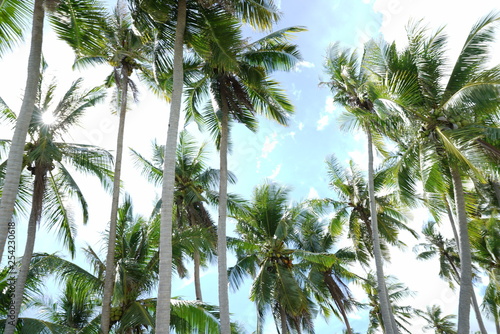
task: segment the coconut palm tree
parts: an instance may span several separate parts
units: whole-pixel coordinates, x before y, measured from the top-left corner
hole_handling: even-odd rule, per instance
[[[370,257],[373,257],[373,246],[370,209],[369,204],[368,188],[365,176],[356,164],[351,160],[347,169],[342,166],[333,154],[327,161],[327,170],[330,188],[335,191],[336,199],[330,198],[311,201],[323,211],[327,207],[333,207],[335,211],[330,223],[330,230],[335,233],[347,225],[347,236],[352,240],[358,261],[363,265],[368,266]],[[381,169],[376,172],[374,177],[375,199],[378,206],[377,216],[378,228],[380,232],[382,255],[388,257],[388,244],[402,248],[406,245],[398,238],[400,230],[409,231],[416,239],[418,234],[404,223],[407,219],[404,208],[399,204],[395,195],[397,192],[386,191],[391,186],[386,183],[387,170]]]
[[[47,10],[50,13],[57,10],[58,0],[36,0],[33,2],[31,44],[27,72],[27,77],[23,100],[12,139],[5,174],[3,195],[0,204],[0,257],[2,256],[7,236],[9,226],[11,222],[21,174],[23,167],[23,161],[24,147],[27,135],[29,129],[36,100],[41,67],[44,18]],[[69,22],[78,30],[85,26],[88,32],[100,29],[95,24],[95,20],[90,19],[101,9],[92,1],[72,1],[63,2],[71,9],[72,16]],[[8,23],[13,19],[23,15],[26,4],[21,7],[16,7],[17,11],[3,22]],[[10,7],[8,5],[18,2],[9,1],[2,3],[2,9]],[[80,41],[96,41],[86,36]]]
[[[442,175],[450,175],[458,226],[460,259],[461,263],[459,303],[457,333],[464,334],[469,332],[470,301],[472,292],[472,268],[464,187],[463,180],[473,175],[480,180],[485,180],[479,169],[488,159],[485,152],[484,140],[493,133],[497,133],[498,129],[490,130],[488,125],[495,124],[500,104],[500,95],[498,89],[500,82],[500,68],[488,66],[489,49],[500,17],[497,13],[490,13],[479,20],[472,28],[454,64],[450,66],[445,56],[445,48],[446,38],[442,29],[428,36],[426,29],[416,25],[410,26],[408,30],[409,47],[398,52],[395,45],[372,47],[370,57],[372,73],[378,82],[383,82],[388,93],[399,96],[399,101],[391,105],[386,103],[382,109],[401,116],[401,124],[390,136],[401,148],[400,165],[404,170],[400,170],[399,178],[409,181],[412,167],[419,169],[416,173],[424,183],[424,189],[435,188],[444,182],[440,181]],[[403,96],[396,91],[399,87],[405,87]]]
[[[134,214],[132,203],[128,195],[118,211],[115,267],[116,277],[114,288],[111,317],[111,331],[118,333],[144,333],[153,330],[157,299],[154,295],[159,275],[159,254],[158,250],[160,217],[157,215],[149,220]],[[106,264],[92,247],[88,247],[84,250],[91,268],[91,272],[56,255],[48,254],[38,254],[32,262],[32,272],[42,277],[53,274],[58,282],[62,283],[63,289],[61,296],[55,301],[46,298],[46,294],[42,293],[38,303],[34,305],[34,309],[45,310],[48,317],[45,320],[81,330],[93,328],[99,332],[100,304],[103,295]],[[217,308],[198,302],[172,299],[171,329],[178,333],[191,333],[195,332],[218,333]],[[197,230],[185,230],[174,234],[173,241],[174,254],[178,256],[200,246],[206,237]],[[108,234],[104,232],[103,237],[107,240]],[[76,321],[76,315],[80,320]]]
[[[165,155],[164,174],[162,190],[162,212],[172,212],[174,196],[173,192],[175,176],[175,154],[183,91],[183,50],[185,41],[190,37],[205,36],[196,31],[198,23],[206,23],[206,17],[196,17],[207,9],[220,9],[221,4],[229,12],[254,27],[260,29],[269,29],[278,18],[278,9],[272,0],[255,1],[239,1],[231,0],[218,3],[210,1],[193,0],[189,1],[185,0],[176,1],[166,0],[157,0],[141,1],[133,0],[136,17],[156,26],[161,31],[167,31],[166,36],[171,38],[159,39],[162,46],[166,44],[168,50],[173,50],[173,59],[165,58],[169,53],[162,50],[159,54],[160,63],[164,63],[163,69],[172,69],[171,100]],[[161,250],[165,253],[161,256],[162,277],[159,285],[161,309],[166,311],[158,314],[157,324],[156,328],[167,329],[169,322],[169,306],[168,301],[171,295],[171,235],[172,223],[170,215],[163,215]],[[221,321],[221,333],[230,334],[229,307],[227,288],[223,288],[220,293]],[[211,23],[204,29],[217,34],[220,30],[212,28]],[[224,41],[224,34],[213,36],[220,42]],[[175,29],[168,29],[172,22],[175,22]],[[198,39],[203,49],[205,40]],[[222,280],[226,277],[225,272],[221,272]],[[172,36],[175,36],[172,49]],[[223,51],[218,55],[224,55]],[[222,254],[226,251],[224,247]]]
[[[227,18],[218,23],[228,31],[225,35],[225,53],[234,57],[232,62],[220,63],[220,55],[216,52],[220,44],[218,40],[210,40],[209,49],[198,54],[200,58],[201,78],[188,89],[188,111],[195,120],[203,119],[208,129],[212,134],[219,150],[221,177],[219,192],[218,247],[219,293],[221,301],[227,299],[227,264],[225,252],[226,248],[227,187],[227,166],[230,123],[235,121],[243,124],[253,131],[257,128],[256,114],[261,114],[282,124],[286,124],[288,115],[294,110],[292,106],[285,95],[281,92],[277,83],[270,78],[269,74],[276,70],[290,70],[300,58],[297,48],[287,40],[291,33],[303,30],[297,27],[285,29],[272,33],[255,42],[247,44],[241,38],[237,21]],[[206,99],[209,91],[216,105],[212,106],[211,99]]]
[[[104,91],[100,88],[85,90],[81,88],[82,80],[80,79],[73,83],[58,103],[54,106],[54,93],[56,88],[56,84],[49,85],[46,91],[42,91],[42,82],[40,82],[40,93],[38,97],[29,131],[31,140],[25,145],[24,165],[34,178],[33,183],[31,207],[28,223],[28,235],[25,250],[16,283],[14,303],[15,307],[14,320],[6,322],[5,333],[13,333],[23,298],[24,288],[27,278],[31,258],[34,246],[37,227],[42,218],[46,219],[49,228],[57,228],[60,236],[72,254],[75,252],[73,219],[66,206],[65,202],[68,198],[75,197],[82,209],[83,220],[86,224],[88,217],[88,208],[82,192],[76,183],[71,171],[67,166],[73,166],[78,171],[98,177],[105,186],[109,184],[111,176],[111,155],[106,151],[94,146],[73,144],[60,141],[71,127],[76,125],[87,109],[93,106],[104,98]],[[49,125],[44,121],[44,116],[51,115],[53,120]]]
[[[403,299],[413,295],[413,293],[393,276],[388,276],[386,279],[389,299],[390,298],[392,310],[390,312],[394,314],[394,318],[399,331],[403,331],[407,333],[412,333],[404,326],[410,324],[410,320],[415,311],[411,306],[402,306],[398,305],[398,302]],[[387,331],[381,312],[381,306],[379,302],[379,298],[375,295],[379,292],[376,287],[378,283],[373,273],[369,273],[362,283],[362,287],[368,297],[368,303],[360,304],[361,307],[370,307],[369,316],[369,324],[367,334],[374,334],[380,327],[385,334]]]
[[[486,315],[494,321],[497,333],[500,333],[500,312],[499,308],[500,288],[498,265],[500,262],[499,228],[500,224],[497,217],[496,211],[492,211],[493,215],[489,217],[479,218],[474,219],[471,223],[471,242],[474,252],[474,259],[477,264],[485,270],[489,281],[484,293],[483,299],[482,308]]]
[[[324,83],[332,90],[334,101],[344,107],[353,120],[354,126],[358,126],[367,135],[368,169],[368,193],[374,256],[376,268],[378,294],[382,316],[384,320],[386,333],[390,334],[399,333],[395,321],[391,321],[391,307],[384,281],[383,260],[379,232],[378,215],[372,214],[378,210],[375,198],[373,151],[373,144],[380,144],[380,138],[379,134],[383,128],[383,123],[376,110],[381,98],[373,87],[368,74],[366,57],[359,59],[357,52],[342,48],[339,44],[335,43],[329,48],[325,68],[330,80]]]
[[[101,17],[96,17],[96,21],[100,22],[102,29],[96,33],[95,31],[76,31],[73,25],[64,20],[57,24],[57,32],[75,51],[77,55],[75,66],[83,66],[107,63],[112,66],[112,73],[106,80],[108,84],[114,84],[116,88],[116,108],[119,115],[118,129],[116,145],[114,179],[110,218],[110,239],[107,260],[108,265],[113,269],[114,250],[116,234],[116,217],[120,199],[120,181],[121,175],[126,114],[128,107],[129,91],[136,95],[137,89],[135,84],[130,78],[134,70],[143,68],[141,64],[145,62],[151,47],[146,34],[141,35],[134,28],[131,17],[122,1],[118,1],[112,16],[106,14]],[[102,333],[107,333],[109,329],[109,316],[114,272],[108,269],[107,274],[103,306],[102,323]],[[81,33],[94,34],[94,38],[98,38],[101,43],[80,43]],[[63,6],[62,9],[71,9]]]
[[[422,329],[427,330],[434,330],[434,334],[456,334],[456,331],[454,329],[455,325],[454,320],[457,317],[454,315],[450,315],[442,316],[442,311],[440,307],[436,305],[428,306],[427,307],[425,312],[418,310],[416,311],[419,316],[425,319],[429,323]]]
[[[220,175],[219,170],[208,167],[206,163],[208,151],[205,144],[198,146],[190,134],[184,130],[180,135],[177,152],[176,167],[174,211],[175,223],[175,229],[182,229],[196,227],[206,229],[209,234],[213,234],[208,241],[213,242],[213,249],[195,250],[193,254],[195,291],[197,300],[202,300],[200,276],[200,265],[215,254],[216,240],[215,234],[216,230],[215,224],[212,219],[206,206],[208,204],[216,205],[219,197],[216,188],[219,182]],[[132,151],[138,167],[141,168],[141,173],[156,186],[160,186],[163,178],[164,146],[153,143],[153,152],[152,159],[148,159],[133,150]],[[234,211],[242,201],[239,197],[233,194],[228,194],[230,210]],[[229,182],[234,183],[236,180],[233,174],[229,172]],[[161,199],[156,205],[155,213],[157,213],[161,203]]]
[[[295,229],[295,233],[291,233],[291,239],[297,249],[294,253],[297,257],[301,258],[301,264],[307,276],[304,277],[305,281],[309,281],[307,287],[323,309],[323,313],[327,315],[332,312],[339,318],[343,320],[346,326],[346,333],[353,334],[347,313],[353,309],[352,295],[347,285],[348,282],[357,281],[357,276],[346,268],[356,260],[356,255],[351,249],[347,248],[338,249],[333,253],[335,244],[341,235],[341,231],[335,235],[325,231],[325,224],[321,222],[317,213],[307,207],[300,215]]]
[[[230,239],[229,246],[235,250],[237,258],[236,266],[229,268],[229,279],[232,287],[236,290],[246,276],[250,276],[253,280],[249,299],[256,304],[258,317],[257,322],[257,332],[261,334],[265,316],[268,311],[272,312],[278,331],[284,334],[295,330],[300,332],[302,328],[308,331],[313,331],[312,315],[314,306],[307,293],[303,282],[308,281],[301,278],[300,270],[294,262],[295,249],[291,248],[292,242],[291,237],[301,210],[296,207],[289,207],[289,190],[276,184],[266,183],[255,188],[253,193],[253,197],[248,206],[242,213],[237,216],[237,224],[236,231],[240,237]]]
[[[417,259],[426,260],[438,255],[440,267],[439,276],[449,282],[451,288],[453,288],[455,283],[460,283],[460,259],[458,254],[456,241],[454,240],[445,239],[436,229],[436,222],[429,222],[423,227],[422,232],[427,242],[428,243],[420,243],[414,247],[414,251],[420,251],[417,256]],[[481,314],[475,293],[473,291],[471,299],[471,302],[475,312],[479,327],[482,333],[487,333],[485,327]]]

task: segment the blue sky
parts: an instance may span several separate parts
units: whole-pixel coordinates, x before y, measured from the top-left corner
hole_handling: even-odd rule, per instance
[[[261,120],[259,131],[254,134],[240,126],[233,126],[233,153],[229,158],[229,168],[237,175],[238,183],[229,189],[249,199],[252,188],[268,178],[292,188],[293,201],[314,197],[330,197],[334,195],[327,186],[325,159],[334,152],[343,162],[351,158],[365,168],[365,139],[362,134],[340,132],[337,118],[341,110],[332,103],[328,89],[318,84],[326,78],[323,72],[323,63],[328,45],[337,41],[348,47],[359,47],[369,38],[380,34],[389,41],[404,42],[404,27],[410,17],[423,20],[433,28],[446,24],[450,39],[450,55],[455,54],[474,21],[497,6],[494,1],[475,1],[473,6],[459,5],[456,1],[404,0],[320,0],[306,2],[302,0],[281,0],[283,17],[277,28],[293,26],[304,26],[309,30],[298,34],[296,39],[304,59],[294,72],[275,75],[289,95],[296,109],[288,127],[283,127],[266,120]],[[417,293],[407,304],[420,308],[433,304],[440,304],[447,313],[456,313],[456,296],[437,276],[437,262],[416,262],[410,246],[405,254],[397,250],[392,250],[392,263],[386,266],[386,273],[395,275]],[[168,106],[141,87],[140,103],[133,106],[127,117],[126,145],[144,154],[149,154],[151,140],[157,139],[160,144],[165,142]],[[79,73],[71,71],[73,56],[70,50],[49,32],[45,42],[44,53],[49,66],[49,74],[56,76],[62,88],[83,74],[89,86],[100,84],[109,70],[101,68]],[[68,141],[98,145],[114,151],[117,120],[106,105],[101,105],[89,114],[81,128],[74,131]],[[7,79],[0,82],[0,96],[17,111],[20,104],[25,78],[27,47],[22,46],[12,53],[4,56],[0,62],[0,69]],[[109,217],[109,196],[99,189],[97,182],[80,178],[87,185],[86,194],[91,206],[90,224],[79,229],[80,246],[97,243]],[[148,216],[153,198],[159,193],[142,178],[132,164],[130,158],[126,157],[123,178],[125,187],[131,195],[139,212]],[[254,306],[247,300],[250,285],[245,285],[237,293],[231,295],[231,310],[235,315],[233,320],[242,321],[251,334],[255,320]],[[216,267],[204,271],[203,290],[206,301],[216,304]],[[317,322],[316,333],[340,333],[343,327],[339,321],[332,318],[328,324],[320,318]],[[176,280],[172,294],[193,299],[194,288],[191,282]],[[36,250],[55,251],[61,247],[56,243],[46,244],[52,234],[42,234],[37,241]],[[366,313],[351,314],[352,325],[358,333],[366,331]],[[412,224],[413,229],[419,230],[426,216],[424,212],[418,212]],[[416,320],[412,332],[420,334],[422,324]],[[11,136],[6,129],[0,127],[0,138]],[[267,333],[274,333],[274,325],[269,318]],[[358,287],[352,286],[355,296],[363,298]],[[213,148],[213,167],[218,168],[218,161]],[[402,238],[410,245],[415,242],[403,233]],[[471,320],[472,329],[476,328],[475,320]]]

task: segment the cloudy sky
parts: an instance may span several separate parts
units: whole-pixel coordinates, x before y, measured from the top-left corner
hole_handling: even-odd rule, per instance
[[[327,88],[318,85],[327,78],[323,73],[323,62],[329,43],[339,42],[348,47],[359,48],[369,38],[381,35],[388,41],[396,40],[400,44],[405,42],[405,25],[411,20],[422,20],[433,29],[445,25],[449,37],[450,58],[456,55],[473,23],[482,16],[499,6],[496,1],[475,0],[473,4],[448,0],[318,0],[305,2],[301,0],[281,1],[283,18],[278,27],[304,26],[308,31],[297,34],[296,40],[304,58],[294,72],[277,75],[297,109],[287,128],[265,120],[261,120],[259,132],[254,134],[239,126],[232,128],[233,152],[229,159],[229,166],[238,178],[238,183],[229,190],[249,199],[252,188],[268,178],[291,187],[294,202],[308,198],[333,196],[327,185],[325,159],[334,152],[343,162],[352,159],[363,167],[366,163],[365,137],[358,133],[340,132],[338,118],[341,109],[334,105]],[[403,232],[402,239],[410,245],[406,253],[393,249],[391,263],[386,265],[386,273],[394,275],[415,293],[415,297],[402,303],[423,309],[428,305],[439,304],[446,313],[456,313],[457,297],[438,277],[438,262],[416,262],[410,248],[416,242]],[[133,106],[127,117],[126,145],[146,155],[150,152],[150,142],[155,139],[164,144],[168,114],[168,106],[141,87],[140,102]],[[68,141],[98,145],[113,151],[118,119],[109,113],[109,106],[102,105],[90,112],[81,128],[73,131]],[[0,60],[0,70],[4,78],[0,83],[0,95],[15,111],[19,108],[26,76],[27,46],[22,46]],[[109,197],[100,190],[96,181],[82,179],[87,185],[86,194],[91,206],[90,224],[79,229],[80,246],[98,242],[109,218]],[[84,73],[71,70],[73,55],[65,45],[56,40],[48,28],[44,51],[50,75],[56,76],[60,87],[64,87]],[[144,181],[127,156],[123,177],[125,188],[131,194],[139,213],[149,215],[152,201],[158,192]],[[234,319],[243,323],[250,333],[254,328],[255,318],[254,306],[247,301],[248,285],[231,296],[231,311],[235,314]],[[203,287],[206,301],[216,303],[216,268],[204,272]],[[318,318],[316,333],[340,333],[343,327],[337,319],[331,319],[327,322]],[[109,70],[105,68],[84,71],[88,86],[100,84]],[[176,281],[173,294],[193,299],[194,289],[190,281]],[[366,332],[366,311],[350,315],[355,331]],[[37,250],[54,251],[60,249],[58,244],[45,242],[51,238],[42,234],[36,245]],[[425,214],[416,214],[411,226],[420,231]],[[413,333],[422,333],[422,322],[415,321],[412,328]],[[0,138],[10,138],[9,130],[0,126]],[[354,293],[360,299],[364,298],[358,287],[352,286]],[[274,333],[274,326],[270,318],[267,333]],[[476,322],[471,320],[472,330],[477,329]],[[214,154],[214,167],[219,167]],[[493,323],[488,323],[489,328],[493,331]]]

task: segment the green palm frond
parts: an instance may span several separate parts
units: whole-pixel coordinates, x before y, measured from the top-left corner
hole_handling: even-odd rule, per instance
[[[62,190],[60,185],[61,181],[58,177],[57,179],[50,171],[48,179],[47,191],[45,192],[43,217],[49,230],[56,228],[58,236],[68,248],[72,256],[74,256],[76,251],[75,246],[76,225],[73,217],[67,209],[65,205],[66,195]],[[85,207],[87,206],[85,202],[81,204]]]
[[[29,2],[21,0],[5,0],[0,6],[0,55],[3,55],[17,45],[24,39],[24,35],[26,31],[26,27],[29,27],[29,20],[32,16],[32,10]]]
[[[278,21],[281,15],[278,7],[274,0],[251,0],[247,1],[231,1],[234,7],[236,15],[244,22],[249,24],[256,29],[265,30],[270,30],[274,22]]]
[[[491,12],[482,18],[473,26],[459,55],[451,74],[445,91],[445,95],[450,96],[462,88],[465,83],[469,81],[471,77],[484,68],[489,56],[489,49],[493,41],[499,18],[499,14],[495,12]]]
[[[96,0],[88,1],[72,1],[63,1],[58,7],[57,11],[52,14],[51,18],[51,22],[58,36],[67,43],[80,54],[88,54],[89,51],[98,51],[94,53],[100,53],[104,47],[103,43],[105,39],[102,34],[109,31],[110,27],[105,23],[108,16],[107,12],[103,4]]]

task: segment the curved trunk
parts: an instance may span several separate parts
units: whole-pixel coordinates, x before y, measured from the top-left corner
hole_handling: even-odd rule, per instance
[[[341,301],[337,302],[338,297],[337,299],[336,297],[340,296],[342,294],[340,290],[340,289],[331,276],[330,273],[326,272],[324,274],[324,278],[325,284],[326,284],[332,298],[335,302],[344,320],[348,334],[353,334],[344,306],[342,305]]]
[[[178,0],[178,7],[176,31],[174,49],[173,89],[165,149],[165,157],[163,170],[162,197],[160,232],[160,246],[158,296],[155,329],[155,333],[160,334],[166,334],[170,333],[170,305],[172,273],[172,222],[174,194],[175,168],[176,148],[182,98],[183,82],[183,45],[187,11],[186,4],[186,0]]]
[[[25,141],[32,116],[35,102],[38,91],[43,38],[43,27],[44,15],[43,0],[35,0],[34,5],[31,44],[27,72],[27,78],[23,100],[19,115],[18,115],[9,153],[4,180],[3,191],[2,197],[0,203],[0,260],[2,257],[5,246],[9,228],[14,210],[14,205],[17,195],[21,174]]]
[[[228,178],[227,167],[228,142],[229,130],[228,126],[229,120],[229,111],[227,102],[225,99],[224,88],[221,91],[221,106],[222,112],[221,127],[220,150],[220,177],[218,217],[217,238],[218,274],[218,284],[221,332],[221,334],[231,334],[230,324],[229,309],[228,284],[227,263],[226,247],[227,249],[226,232],[227,192],[227,182]]]
[[[465,206],[465,201],[462,181],[460,173],[456,167],[452,165],[451,170],[456,206],[456,210],[458,218],[459,233],[460,257],[461,264],[459,302],[457,334],[468,334],[470,329],[469,319],[470,313],[470,307],[472,295],[472,264],[468,229],[468,225]]]
[[[122,162],[125,122],[127,106],[128,84],[128,74],[126,68],[122,68],[122,72],[123,78],[121,84],[121,100],[118,132],[117,137],[116,156],[113,185],[113,191],[111,209],[109,232],[105,274],[101,318],[101,329],[102,333],[107,334],[110,329],[110,315],[115,276],[115,253],[116,243],[117,213],[119,204],[120,192],[120,183]]]
[[[4,334],[13,334],[15,329],[23,299],[26,281],[28,276],[30,263],[32,258],[35,243],[37,224],[41,217],[43,201],[43,197],[45,192],[45,181],[47,169],[41,166],[35,167],[34,189],[32,199],[32,206],[28,224],[27,237],[24,254],[21,261],[21,264],[17,278],[15,283],[14,298],[11,304],[13,303],[14,313],[10,313],[5,324]]]
[[[376,268],[377,284],[377,288],[379,299],[382,318],[386,334],[394,334],[398,333],[394,327],[393,319],[391,316],[391,309],[385,282],[385,278],[383,270],[383,260],[380,245],[380,241],[378,229],[377,213],[375,200],[374,187],[373,149],[372,146],[372,138],[370,129],[366,129],[366,132],[368,140],[368,185],[369,193],[370,213],[372,224],[373,250]]]
[[[199,250],[195,250],[193,255],[194,265],[194,278],[195,292],[196,300],[202,302],[202,294],[201,285],[200,268],[201,264],[200,263],[200,255],[198,251]]]

